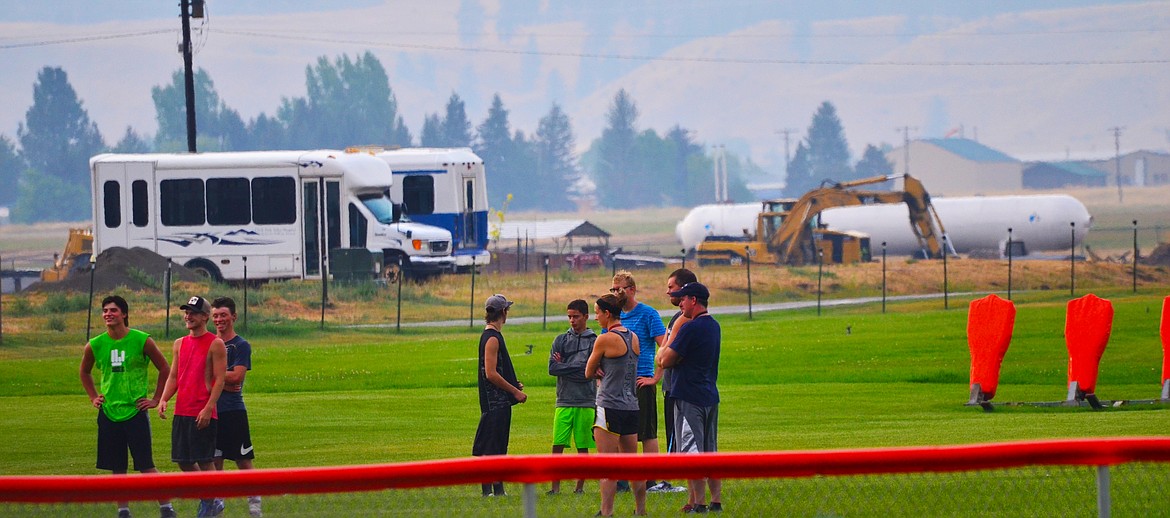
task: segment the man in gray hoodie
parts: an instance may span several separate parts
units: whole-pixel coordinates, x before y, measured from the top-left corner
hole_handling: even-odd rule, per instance
[[[596,448],[592,429],[595,417],[596,382],[585,378],[585,365],[592,352],[597,335],[587,326],[589,315],[589,306],[583,299],[577,299],[567,305],[567,316],[572,327],[553,341],[549,362],[549,374],[557,377],[552,454],[561,454],[573,441],[579,454],[586,454],[590,448]],[[560,490],[560,481],[553,481],[549,494],[558,494]],[[577,481],[575,493],[583,493],[584,479]]]

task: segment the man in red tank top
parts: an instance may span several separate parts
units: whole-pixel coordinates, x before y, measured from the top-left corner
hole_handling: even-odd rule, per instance
[[[174,341],[172,365],[158,409],[160,418],[165,419],[167,403],[177,393],[172,426],[172,461],[178,464],[182,471],[212,471],[217,433],[217,402],[224,387],[226,368],[226,348],[224,342],[207,329],[211,311],[211,304],[202,297],[194,296],[181,306],[188,335]],[[214,499],[205,499],[201,504],[198,516],[217,516],[223,509],[213,509]]]

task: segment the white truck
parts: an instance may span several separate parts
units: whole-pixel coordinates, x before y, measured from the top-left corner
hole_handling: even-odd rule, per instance
[[[319,150],[157,154],[101,154],[90,159],[93,186],[94,256],[111,247],[142,247],[219,280],[244,280],[246,256],[247,279],[320,278],[333,250],[348,248],[382,252],[386,268],[395,269],[401,260],[402,270],[413,276],[427,276],[454,270],[450,231],[411,221],[398,213],[388,195],[394,177],[385,162],[365,152]]]

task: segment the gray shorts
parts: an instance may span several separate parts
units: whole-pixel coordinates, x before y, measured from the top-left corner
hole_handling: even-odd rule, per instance
[[[701,406],[677,399],[673,399],[675,406],[674,422],[676,451],[680,453],[701,453],[717,451],[717,435],[718,405],[708,406]]]

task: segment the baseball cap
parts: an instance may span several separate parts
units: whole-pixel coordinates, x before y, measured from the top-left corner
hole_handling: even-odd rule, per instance
[[[180,306],[180,310],[189,310],[206,314],[211,314],[211,304],[205,299],[198,296],[193,296],[184,304]]]
[[[679,297],[692,296],[700,300],[708,300],[710,295],[707,287],[699,282],[692,282],[686,284],[677,290],[669,293],[669,297]]]
[[[513,301],[509,301],[502,294],[494,294],[486,300],[485,306],[487,309],[506,310],[513,304]]]

